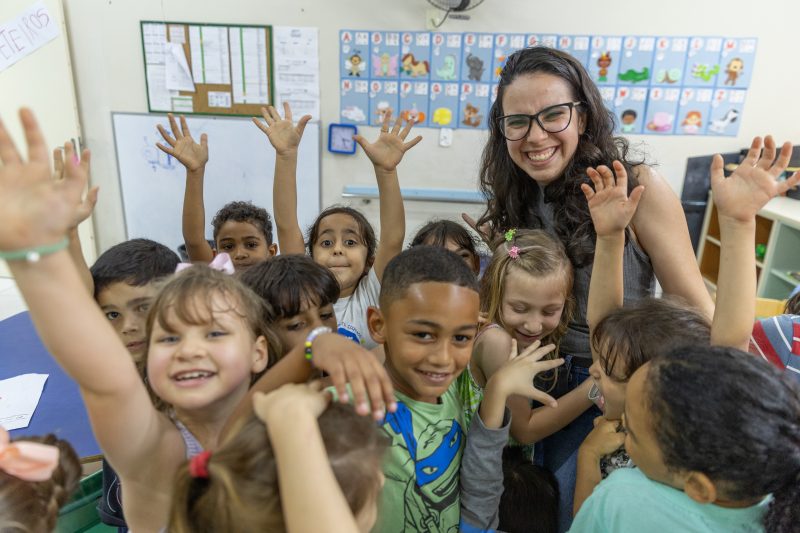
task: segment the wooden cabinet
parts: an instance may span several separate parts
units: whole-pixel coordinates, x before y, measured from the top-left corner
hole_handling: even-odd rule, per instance
[[[766,247],[763,259],[756,261],[758,283],[757,292],[758,297],[782,300],[787,298],[789,294],[800,282],[789,274],[800,271],[800,201],[784,197],[779,197],[770,201],[759,213],[756,219],[756,245],[762,245]],[[698,252],[698,263],[704,280],[712,292],[716,290],[720,253],[720,232],[716,208],[709,197]]]

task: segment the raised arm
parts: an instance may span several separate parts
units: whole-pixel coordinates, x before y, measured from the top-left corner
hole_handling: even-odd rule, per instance
[[[99,187],[96,186],[90,189],[79,205],[68,231],[69,244],[68,249],[81,278],[89,293],[93,295],[94,291],[94,284],[92,276],[83,254],[78,228],[80,224],[90,217],[97,202]],[[57,181],[64,179],[64,158],[72,158],[76,157],[72,142],[66,142],[63,148],[57,148],[53,150],[54,178]],[[86,149],[81,153],[80,163],[74,171],[86,175],[81,178],[88,184],[90,161],[90,151]]]
[[[23,109],[20,114],[28,146],[29,161],[23,161],[4,127],[0,123],[0,197],[5,202],[0,214],[0,246],[26,302],[40,338],[58,362],[79,385],[96,436],[102,448],[113,460],[114,468],[131,470],[157,448],[163,432],[158,417],[130,356],[102,312],[88,293],[65,246],[67,230],[72,222],[84,188],[86,174],[80,171],[80,165],[70,156],[64,161],[65,179],[58,181],[52,180],[48,162],[48,151],[33,114]],[[39,249],[39,261],[26,261],[24,251]]]
[[[331,396],[321,393],[318,384],[308,385],[289,384],[265,395],[260,393],[253,397],[254,412],[265,424],[275,454],[285,526],[288,533],[296,533],[312,531],[330,531],[338,533],[355,533],[359,531],[358,525],[331,467],[317,421],[329,402]]]
[[[168,114],[172,135],[169,134],[163,126],[158,125],[158,130],[165,141],[169,146],[157,143],[157,147],[180,162],[186,169],[186,179],[182,220],[183,236],[190,261],[209,263],[213,258],[213,251],[205,237],[205,213],[203,191],[205,167],[208,160],[208,146],[206,133],[201,135],[199,145],[192,137],[184,116],[180,117],[181,125],[180,129],[172,113]]]
[[[730,177],[724,178],[722,157],[715,154],[711,167],[711,180],[713,199],[718,211],[721,247],[717,287],[716,304],[711,333],[711,341],[713,345],[731,346],[747,351],[755,317],[756,272],[755,257],[755,219],[758,212],[769,200],[795,186],[800,182],[800,173],[796,173],[786,181],[778,182],[776,178],[780,176],[788,165],[792,152],[792,145],[788,142],[783,145],[777,158],[776,144],[771,136],[767,136],[763,143],[764,150],[761,154],[762,142],[760,137],[754,138],[747,155]]]
[[[684,213],[677,197],[667,182],[649,167],[642,165],[636,168],[639,183],[646,187],[646,191],[642,196],[640,205],[632,221],[631,225],[640,246],[649,256],[655,273],[665,294],[679,296],[701,311],[710,319],[713,315],[714,305],[702,279],[690,239]]]
[[[305,254],[305,249],[303,235],[297,217],[297,181],[296,177],[298,149],[305,127],[312,116],[308,115],[302,116],[295,127],[293,123],[291,110],[288,102],[284,102],[284,118],[283,120],[273,106],[261,109],[265,123],[254,117],[253,121],[266,135],[276,152],[276,157],[273,187],[273,212],[281,254]]]
[[[623,165],[618,161],[613,162],[613,171],[605,166],[587,169],[587,173],[593,184],[594,190],[587,183],[581,186],[587,200],[592,220],[597,235],[594,260],[588,298],[587,321],[591,331],[611,311],[622,306],[624,293],[623,282],[623,256],[625,240],[625,231],[634,215],[644,190],[641,185],[633,189],[629,198],[627,191],[627,174]]]
[[[408,121],[405,127],[402,127],[402,119],[398,118],[390,132],[391,113],[386,113],[381,128],[381,132],[375,143],[370,143],[359,134],[354,137],[373,164],[379,191],[380,217],[380,239],[373,267],[377,278],[381,280],[384,269],[390,260],[401,252],[405,234],[405,212],[396,169],[406,152],[421,141],[423,137],[419,136],[405,143],[405,140],[409,134],[413,125],[413,121]]]

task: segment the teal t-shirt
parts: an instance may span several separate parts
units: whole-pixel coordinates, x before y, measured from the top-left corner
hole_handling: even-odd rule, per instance
[[[466,436],[463,420],[463,410],[454,381],[437,404],[415,401],[396,391],[398,410],[386,416],[382,429],[389,438],[391,443],[384,462],[385,483],[380,496],[377,521],[372,531],[376,533],[407,532],[457,533],[460,519],[460,482],[459,473]]]
[[[569,533],[641,533],[678,532],[717,533],[752,533],[764,531],[763,519],[772,497],[767,497],[758,504],[744,508],[728,508],[710,504],[701,504],[693,500],[682,491],[649,479],[637,468],[623,468],[615,471],[597,486],[590,496],[583,504],[572,524]]]

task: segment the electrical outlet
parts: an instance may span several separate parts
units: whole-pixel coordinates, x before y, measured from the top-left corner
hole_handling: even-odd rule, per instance
[[[449,147],[452,145],[453,137],[453,129],[449,128],[441,128],[439,136],[439,145],[442,147]]]

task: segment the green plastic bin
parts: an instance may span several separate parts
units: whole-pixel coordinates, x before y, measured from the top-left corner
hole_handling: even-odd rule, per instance
[[[81,480],[79,488],[71,500],[60,510],[56,528],[57,533],[116,532],[117,528],[102,524],[96,509],[99,500],[102,496],[102,471],[100,470]]]

